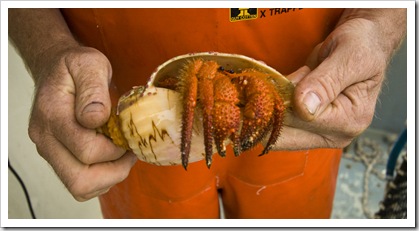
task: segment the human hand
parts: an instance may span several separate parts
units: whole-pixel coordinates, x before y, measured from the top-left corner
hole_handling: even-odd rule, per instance
[[[301,68],[287,77],[295,84],[294,101],[293,111],[287,114],[282,134],[274,149],[341,148],[347,146],[353,139],[364,131],[370,124],[374,115],[375,106],[386,71],[387,66],[393,53],[403,37],[406,29],[406,12],[372,12],[373,10],[365,10],[357,11],[353,9],[344,15],[340,23],[324,42],[320,44],[314,49],[307,62],[307,66]],[[390,19],[384,19],[390,15]]]
[[[116,146],[107,138],[95,130],[109,119],[111,104],[109,93],[109,85],[112,73],[110,63],[103,54],[92,48],[74,46],[66,49],[51,49],[43,55],[43,65],[38,65],[37,71],[33,72],[36,85],[36,91],[29,126],[29,136],[36,145],[38,152],[53,168],[61,180],[76,200],[85,201],[108,191],[110,187],[120,182],[127,177],[130,170],[137,158],[133,153],[127,152]]]

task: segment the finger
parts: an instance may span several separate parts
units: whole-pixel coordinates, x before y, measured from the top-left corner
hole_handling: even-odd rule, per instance
[[[349,53],[345,51],[337,51],[331,53],[329,57],[324,60],[321,64],[297,84],[295,91],[294,98],[295,106],[294,104],[295,111],[301,118],[308,121],[312,120],[325,110],[337,97],[343,90],[354,83],[361,81],[359,78],[364,75],[361,73],[355,73],[354,69],[349,69],[363,64],[357,63],[359,59],[355,58],[352,53]]]
[[[137,159],[132,153],[128,153],[119,159],[114,161],[90,165],[86,165],[77,160],[68,149],[67,149],[51,135],[45,135],[42,140],[44,145],[37,145],[38,152],[48,161],[61,180],[76,200],[81,201],[90,199],[104,192],[114,185],[126,178],[131,168],[135,163]]]
[[[308,66],[303,66],[296,71],[292,73],[285,77],[293,83],[293,85],[297,85],[297,83],[301,81],[303,78],[309,74],[311,70],[310,69]]]
[[[379,92],[380,85],[375,80],[368,80],[350,86],[343,90],[322,115],[317,118],[322,122],[327,121],[331,121],[336,120],[333,118],[340,118],[340,119],[328,124],[328,128],[334,131],[340,131],[341,136],[351,139],[361,134],[369,125],[373,119],[375,107]]]
[[[343,118],[340,114],[342,105],[335,105],[337,106],[327,108],[325,114],[316,118],[312,121],[305,121],[293,115],[292,112],[287,113],[284,120],[285,127],[282,136],[284,140],[282,142],[284,146],[291,149],[308,148],[341,148],[347,146],[354,137],[353,132],[357,127],[357,123],[354,121],[356,117],[350,115]]]
[[[121,157],[125,152],[125,150],[113,144],[111,140],[94,130],[85,128],[78,124],[74,117],[69,116],[65,116],[58,119],[51,123],[55,123],[52,127],[54,134],[61,143],[81,162],[85,164],[91,164],[101,162],[113,161]],[[61,124],[59,121],[67,121]]]
[[[320,43],[315,47],[308,57],[306,61],[306,64],[309,68],[313,70],[314,69],[318,66],[320,60],[319,59],[319,51],[322,46],[323,43]]]
[[[327,147],[327,143],[325,139],[319,135],[306,130],[304,130],[286,125],[282,127],[281,136],[277,140],[275,144],[271,150],[300,150],[311,149],[316,148]]]
[[[109,93],[109,85],[112,72],[109,62],[105,56],[99,52],[93,49],[88,49],[88,51],[68,57],[66,63],[75,85],[76,93],[75,111],[77,120],[80,124],[87,128],[97,128],[106,122],[110,114],[111,103]]]
[[[67,105],[74,105],[74,99],[72,95],[69,95],[56,102],[51,102],[50,106],[54,109],[54,113],[50,113],[48,121],[50,121],[48,127],[53,135],[80,161],[85,164],[90,164],[99,162],[103,162],[115,160],[121,157],[125,152],[122,148],[118,147],[112,143],[110,139],[99,133],[94,129],[89,129],[80,125],[74,116],[74,112],[73,108]]]
[[[118,160],[103,163],[99,163],[88,166],[83,173],[83,178],[89,180],[90,182],[84,180],[80,180],[77,185],[74,185],[73,190],[76,192],[82,192],[75,198],[79,201],[84,201],[100,195],[105,193],[113,186],[121,182],[128,176],[131,169],[138,159],[136,155],[131,152],[128,152]],[[91,185],[91,182],[96,182],[96,184]]]

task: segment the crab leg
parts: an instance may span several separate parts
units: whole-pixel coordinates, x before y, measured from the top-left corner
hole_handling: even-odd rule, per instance
[[[242,150],[247,150],[253,147],[258,143],[271,131],[269,140],[261,155],[268,153],[275,143],[281,132],[285,107],[275,82],[268,74],[251,69],[246,69],[242,73],[236,74],[221,70],[216,61],[205,61],[198,59],[189,63],[181,78],[180,91],[184,97],[182,122],[181,152],[183,168],[187,169],[190,151],[190,147],[195,109],[198,101],[202,111],[204,135],[205,156],[207,168],[212,165],[213,143],[215,143],[218,152],[221,156],[225,156],[227,139],[232,140],[234,153],[237,157]]]
[[[284,116],[285,107],[281,98],[279,94],[275,90],[271,92],[273,92],[275,100],[274,117],[273,119],[272,130],[270,137],[264,149],[260,155],[258,156],[261,156],[267,154],[272,148],[276,142],[280,134],[282,128]]]
[[[203,63],[203,64],[197,75],[198,79],[198,89],[199,99],[202,106],[204,136],[205,154],[206,164],[209,169],[212,163],[213,147],[213,119],[214,97],[214,80],[217,72],[218,66],[217,62],[212,61],[208,61]]]
[[[189,157],[190,150],[190,146],[192,135],[192,130],[197,97],[198,83],[197,74],[200,69],[202,65],[202,60],[197,60],[187,64],[186,68],[181,75],[183,76],[180,78],[182,81],[179,86],[184,96],[183,103],[182,125],[181,132],[181,157],[183,168],[187,169]]]
[[[215,88],[214,97],[214,133],[215,143],[219,154],[224,157],[226,152],[225,142],[229,137],[233,142],[233,147],[234,153],[237,157],[241,152],[240,143],[240,137],[239,133],[240,125],[240,109],[237,105],[239,102],[238,97],[238,93],[236,88],[231,82],[230,78],[220,73],[219,72],[217,78],[214,82],[214,90]]]
[[[247,150],[251,148],[259,142],[266,134],[269,130],[272,119],[275,104],[271,94],[271,89],[268,84],[264,82],[266,78],[259,77],[257,72],[249,69],[249,72],[231,75],[239,90],[242,94],[239,98],[244,106],[243,113],[243,123],[240,137],[242,149]]]

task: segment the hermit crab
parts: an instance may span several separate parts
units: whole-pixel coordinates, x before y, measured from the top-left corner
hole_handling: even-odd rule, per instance
[[[252,148],[263,140],[267,141],[261,155],[268,153],[280,135],[285,110],[291,106],[290,98],[293,92],[293,84],[285,77],[264,63],[242,55],[211,52],[181,55],[171,59],[159,66],[151,76],[146,86],[135,87],[119,99],[118,103],[109,120],[99,131],[111,138],[114,143],[128,150],[132,150],[140,160],[157,165],[182,165],[186,170],[189,163],[205,159],[208,169],[211,165],[213,154],[218,152],[220,156],[225,156],[226,150],[226,145],[231,144],[235,155]]]

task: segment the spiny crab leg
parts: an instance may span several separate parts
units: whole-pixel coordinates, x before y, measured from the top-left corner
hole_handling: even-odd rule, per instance
[[[183,105],[182,123],[181,138],[181,158],[183,167],[186,169],[188,164],[190,149],[190,142],[192,137],[192,133],[193,121],[196,104],[198,84],[198,80],[196,76],[203,62],[201,60],[197,60],[197,61],[189,63],[185,71],[186,72],[181,74],[185,76],[191,76],[188,78],[184,78],[181,85],[179,87],[183,89],[184,94]]]
[[[231,83],[231,79],[219,71],[219,65],[214,61],[210,61],[202,62],[202,60],[195,60],[187,65],[185,70],[181,76],[180,90],[185,97],[182,132],[181,147],[182,165],[187,170],[190,147],[191,133],[195,107],[198,101],[202,111],[204,135],[205,154],[206,164],[209,169],[212,163],[213,147],[213,142],[215,142],[218,152],[221,156],[225,156],[226,149],[225,142],[229,137],[233,140],[234,152],[236,156],[240,154],[241,150],[239,133],[240,125],[240,108],[236,105],[239,103],[237,90],[235,86]]]
[[[226,148],[225,141],[229,138],[233,143],[233,150],[236,157],[241,153],[240,138],[240,123],[241,119],[240,117],[239,98],[237,89],[235,85],[231,83],[231,79],[227,76],[218,72],[216,80],[214,82],[214,89],[217,89],[214,93],[214,129],[215,143],[219,154],[224,157],[226,154]]]
[[[202,66],[197,76],[198,80],[198,93],[200,102],[202,106],[204,136],[205,154],[206,163],[209,169],[212,163],[213,146],[213,136],[212,132],[213,122],[214,93],[213,81],[215,77],[218,66],[217,62],[211,61],[206,61]]]
[[[280,135],[282,129],[284,117],[285,107],[281,98],[276,89],[275,88],[272,92],[274,95],[275,104],[274,111],[273,119],[272,130],[270,137],[264,149],[260,155],[258,156],[261,156],[267,154],[272,148],[275,144]]]
[[[187,169],[190,150],[190,146],[195,108],[198,101],[202,111],[206,165],[209,169],[212,163],[213,147],[214,141],[218,152],[221,156],[225,156],[226,147],[224,142],[230,138],[233,142],[233,149],[236,156],[243,150],[247,150],[253,147],[258,143],[271,131],[268,143],[260,155],[268,153],[279,136],[282,125],[284,107],[282,99],[277,90],[276,82],[267,74],[252,69],[248,69],[236,74],[220,69],[216,61],[203,61],[198,59],[188,63],[181,76],[180,89],[185,98],[183,105],[184,110],[181,143],[182,166]],[[239,104],[243,107],[242,119]]]
[[[243,150],[247,150],[253,147],[265,137],[270,130],[271,134],[267,144],[260,156],[269,152],[279,136],[282,127],[284,108],[282,97],[278,94],[276,84],[270,76],[250,69],[238,74],[228,74],[229,76],[236,85],[241,93],[240,99],[244,105],[243,116],[243,126],[242,126],[240,139]]]

